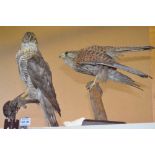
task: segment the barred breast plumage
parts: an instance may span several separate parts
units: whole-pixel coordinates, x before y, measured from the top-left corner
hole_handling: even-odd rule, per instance
[[[43,58],[40,52],[38,47],[38,43],[35,34],[32,32],[26,32],[22,40],[22,42],[19,50],[17,53],[16,57],[20,75],[21,78],[24,82],[27,88],[24,98],[28,96],[33,99],[37,99],[39,102],[44,112],[50,126],[58,126],[58,123],[56,119],[55,112],[56,111],[60,115],[61,115],[61,111],[58,102],[57,102],[55,90],[52,83],[52,72],[51,74],[50,68],[47,63]]]
[[[38,99],[38,97],[36,91],[37,91],[34,87],[30,78],[27,68],[27,63],[29,59],[33,57],[33,54],[34,56],[37,52],[36,45],[32,46],[34,45],[32,43],[31,46],[27,47],[29,46],[27,44],[23,44],[19,50],[16,55],[16,60],[18,65],[20,76],[21,80],[22,79],[29,90],[29,97]]]

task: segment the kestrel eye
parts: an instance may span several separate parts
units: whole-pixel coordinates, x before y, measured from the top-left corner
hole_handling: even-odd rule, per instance
[[[65,55],[69,54],[67,53],[69,52],[65,52]]]

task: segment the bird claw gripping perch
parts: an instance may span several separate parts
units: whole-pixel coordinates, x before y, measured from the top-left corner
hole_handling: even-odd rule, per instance
[[[96,83],[93,82],[95,81],[89,81],[86,85],[86,89],[90,90],[94,87]]]

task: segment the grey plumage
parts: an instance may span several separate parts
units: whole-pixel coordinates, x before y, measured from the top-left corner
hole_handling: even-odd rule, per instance
[[[58,103],[56,98],[56,94],[52,83],[52,75],[50,69],[48,65],[43,58],[39,50],[38,45],[38,43],[35,34],[31,32],[26,32],[22,40],[21,46],[16,56],[18,66],[21,79],[24,81],[28,91],[28,97],[30,98],[39,100],[41,106],[47,118],[50,125],[51,126],[58,126],[58,123],[56,119],[55,112],[55,111],[59,113],[59,115],[61,115],[61,111]]]
[[[48,65],[44,60],[43,57],[41,57],[37,55],[34,56],[28,60],[28,64],[27,67],[28,73],[31,78],[31,81],[35,89],[39,89],[40,90],[39,95],[40,93],[40,99],[41,105],[49,121],[52,126],[56,126],[58,125],[54,112],[55,109],[61,116],[61,113],[60,108],[56,99],[56,96],[54,88],[52,82],[52,77],[51,72]]]
[[[102,46],[95,46],[97,45],[93,46],[90,46],[90,47],[75,51],[69,51],[63,52],[60,56],[64,61],[64,62],[76,71],[85,74],[96,76],[96,79],[103,81],[111,80],[123,83],[141,89],[139,85],[133,80],[129,77],[125,75],[118,71],[118,69],[126,71],[136,75],[143,78],[153,78],[147,74],[135,69],[121,64],[116,61],[118,56],[120,56],[125,53],[129,52],[133,52],[146,51],[154,49],[155,47],[151,46],[123,47]]]

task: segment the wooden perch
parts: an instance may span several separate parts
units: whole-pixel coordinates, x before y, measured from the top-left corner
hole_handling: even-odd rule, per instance
[[[3,105],[3,113],[6,118],[4,121],[4,129],[8,129],[6,128],[13,129],[18,129],[19,127],[19,121],[20,120],[16,119],[16,115],[19,110],[21,107],[25,107],[27,105],[25,104],[33,103],[37,103],[38,105],[39,101],[38,100],[30,99],[24,99],[21,97],[22,95],[21,93],[20,95],[13,99],[14,100],[8,101]]]
[[[99,83],[96,83],[92,88],[92,81],[90,82],[88,82],[86,86],[86,87],[89,91],[90,100],[94,115],[96,121],[97,120],[107,120],[107,116],[105,110],[102,100],[102,96],[103,92],[99,85]]]
[[[30,99],[24,99],[20,96],[23,94],[21,94],[14,99],[10,101],[8,101],[4,104],[3,109],[3,113],[6,118],[12,119],[12,120],[16,118],[16,115],[19,110],[21,107],[25,107],[26,104],[35,103],[39,103],[39,102],[38,100]]]

